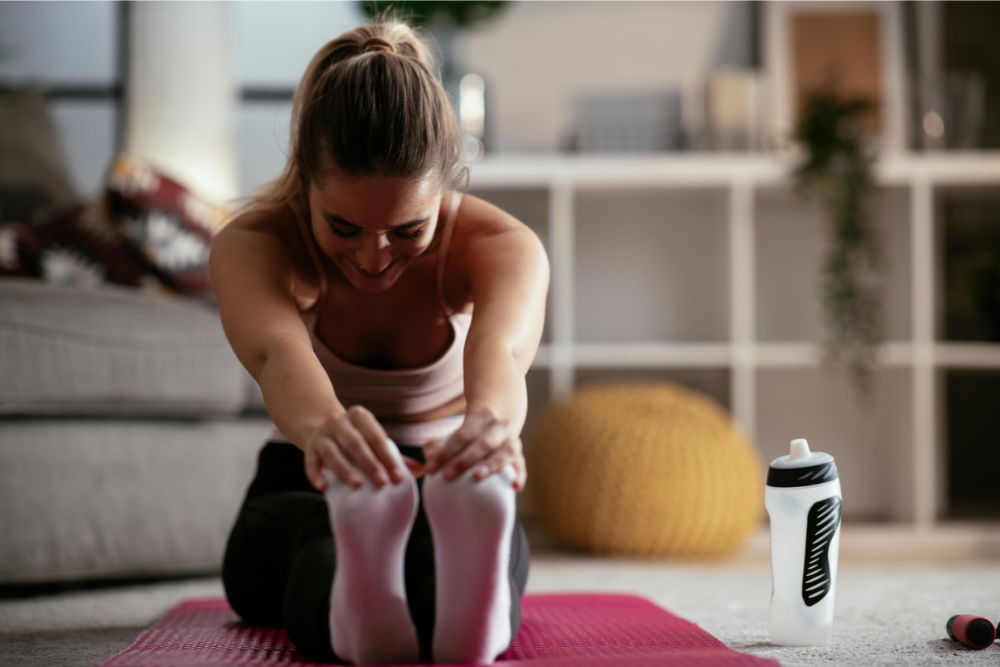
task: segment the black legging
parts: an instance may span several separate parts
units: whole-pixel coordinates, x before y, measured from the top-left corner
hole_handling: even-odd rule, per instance
[[[339,660],[332,651],[329,630],[329,604],[336,559],[336,551],[325,498],[311,486],[304,473],[304,454],[292,444],[270,441],[260,451],[257,470],[230,535],[223,563],[223,582],[228,602],[248,625],[284,626],[295,647],[310,658],[330,662]],[[430,656],[435,614],[435,580],[433,543],[422,500],[422,480],[418,480],[421,496],[420,506],[406,549],[404,571],[409,610],[415,626],[424,660]],[[520,522],[516,521],[512,538],[509,572],[512,638],[517,634],[520,622],[520,598],[526,584],[529,565],[528,543]],[[402,453],[423,463],[420,446],[397,445]]]

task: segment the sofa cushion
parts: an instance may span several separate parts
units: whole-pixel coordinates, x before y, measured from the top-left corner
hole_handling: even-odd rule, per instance
[[[111,284],[89,289],[61,287],[30,279],[0,278],[0,378],[0,414],[125,415],[196,417],[240,412],[247,400],[246,375],[226,340],[217,311],[205,303],[189,298],[150,293]]]
[[[272,425],[267,419],[238,419],[206,421],[67,419],[0,419],[0,583],[7,584],[91,578],[218,571],[229,530],[254,472],[256,456]]]

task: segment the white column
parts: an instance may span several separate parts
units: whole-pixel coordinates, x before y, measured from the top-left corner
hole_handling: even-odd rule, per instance
[[[567,177],[557,177],[550,183],[549,196],[549,217],[551,248],[551,259],[552,302],[551,306],[552,328],[550,392],[552,401],[567,397],[574,387],[574,364],[573,345],[575,341],[575,311],[574,268],[575,246],[574,223],[574,190],[572,182]]]
[[[729,293],[730,344],[732,369],[730,395],[733,416],[750,438],[756,439],[756,373],[754,347],[756,336],[754,209],[754,191],[752,182],[734,181],[729,188]]]
[[[912,386],[913,432],[913,509],[915,525],[919,528],[930,528],[935,521],[937,506],[937,479],[935,473],[937,434],[934,343],[935,335],[934,305],[935,301],[934,281],[933,226],[933,184],[925,175],[915,177],[911,187],[911,221],[912,310],[913,348],[914,352]]]
[[[125,96],[126,114],[125,151],[145,159],[201,196],[218,201],[238,196],[239,188],[236,131],[237,89],[229,31],[228,12],[224,2],[148,2],[129,2],[129,56]]]

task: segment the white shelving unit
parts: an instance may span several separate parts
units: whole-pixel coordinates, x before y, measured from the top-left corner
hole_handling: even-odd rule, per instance
[[[721,369],[729,372],[729,401],[733,415],[751,437],[757,436],[760,398],[759,372],[770,369],[819,369],[821,348],[816,341],[777,342],[758,339],[757,201],[763,189],[789,187],[791,163],[778,157],[717,154],[679,154],[650,156],[532,155],[491,156],[471,167],[471,188],[477,192],[530,190],[547,192],[547,236],[552,273],[547,342],[541,347],[534,366],[548,371],[550,397],[560,397],[573,389],[578,369]],[[578,225],[576,205],[582,192],[612,192],[618,189],[664,191],[703,188],[726,192],[728,287],[728,341],[666,341],[586,342],[577,337],[576,253]],[[875,167],[879,185],[908,191],[909,337],[888,342],[880,352],[883,367],[909,371],[908,421],[909,451],[908,509],[899,513],[920,531],[934,526],[941,499],[939,368],[1000,368],[1000,344],[940,343],[937,339],[935,189],[943,186],[1000,185],[1000,154],[924,154],[884,159]]]

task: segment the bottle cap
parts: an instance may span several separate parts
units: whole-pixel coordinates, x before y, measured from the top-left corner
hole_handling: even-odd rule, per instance
[[[810,455],[811,453],[807,440],[802,439],[791,440],[790,447],[790,453],[788,459],[789,463],[794,461]]]
[[[770,465],[767,482],[768,486],[784,488],[815,485],[835,480],[839,478],[838,472],[832,456],[823,452],[812,452],[806,439],[797,439],[790,442],[790,454],[775,459]]]

